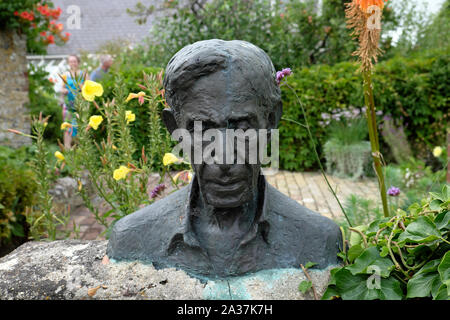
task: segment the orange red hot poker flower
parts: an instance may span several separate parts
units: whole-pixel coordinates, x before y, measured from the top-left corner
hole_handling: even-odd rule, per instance
[[[384,2],[387,2],[387,0],[354,0],[353,2],[358,5],[363,12],[367,12],[367,10],[369,7],[374,5],[377,6],[382,9],[384,8]]]
[[[384,3],[388,0],[354,0],[346,4],[346,14],[347,28],[353,29],[352,36],[358,39],[359,46],[353,55],[358,56],[361,63],[361,69],[359,70],[366,71],[371,70],[373,63],[372,61],[377,62],[378,57],[382,52],[378,45],[381,31],[381,23],[380,25],[381,14],[374,14],[370,9],[371,6],[376,6],[382,10],[384,7]]]

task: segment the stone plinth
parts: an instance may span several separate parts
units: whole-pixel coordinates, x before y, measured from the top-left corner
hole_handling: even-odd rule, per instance
[[[26,53],[26,37],[20,36],[15,32],[9,32],[0,30],[0,70],[1,74],[0,81],[0,144],[15,147],[31,143],[31,139],[27,137],[17,135],[4,131],[8,129],[14,129],[29,134],[31,126],[29,112],[25,105],[29,103],[28,90],[28,83]]]
[[[144,264],[137,262],[114,262],[105,257],[107,241],[62,240],[51,242],[27,242],[5,257],[0,258],[0,299],[112,299],[155,300],[178,299],[196,300],[203,299],[309,299],[314,298],[310,291],[304,295],[298,291],[298,284],[307,278],[300,269],[265,270],[249,275],[221,280],[203,282],[188,275],[183,271],[172,268],[156,270],[151,264]],[[309,273],[319,296],[325,291],[329,278],[330,267],[325,270],[310,270]]]

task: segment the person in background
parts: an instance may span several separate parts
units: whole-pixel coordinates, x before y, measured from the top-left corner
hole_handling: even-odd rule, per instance
[[[77,126],[75,114],[75,100],[77,93],[81,88],[85,80],[89,79],[87,72],[81,71],[80,68],[80,59],[77,55],[73,54],[69,55],[67,61],[69,66],[69,70],[62,75],[66,82],[61,91],[64,96],[66,97],[64,106],[63,115],[63,121],[71,122],[72,128],[64,132],[64,148],[70,148],[71,146],[73,136],[74,138],[77,134]]]
[[[100,56],[100,61],[101,65],[91,73],[91,80],[93,81],[97,81],[101,80],[108,71],[111,66],[113,62],[111,55],[107,54]]]

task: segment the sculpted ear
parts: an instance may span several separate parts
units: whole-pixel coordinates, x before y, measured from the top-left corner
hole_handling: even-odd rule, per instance
[[[170,134],[172,134],[174,130],[176,130],[178,127],[176,122],[174,113],[172,109],[170,108],[164,108],[162,112],[162,120],[164,123]]]

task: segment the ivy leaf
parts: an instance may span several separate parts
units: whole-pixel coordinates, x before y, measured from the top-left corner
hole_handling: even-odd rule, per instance
[[[433,297],[434,300],[449,300],[450,296],[450,295],[448,292],[448,285],[442,284],[439,288],[437,293],[436,296]]]
[[[357,275],[355,276],[351,274],[352,273],[344,268],[335,274],[336,280],[336,286],[339,293],[340,293],[343,300],[372,300],[376,299],[387,300],[401,300],[403,296],[399,281],[392,278],[384,279],[379,277],[379,288],[370,288],[371,277],[375,276]]]
[[[448,212],[443,212],[437,215],[434,221],[438,229],[449,229],[450,227],[450,211],[446,211]]]
[[[312,287],[312,282],[310,281],[305,280],[301,282],[298,289],[304,294]]]
[[[438,271],[440,276],[441,281],[444,283],[449,283],[450,279],[450,251],[448,251],[444,256],[441,262],[438,267]]]
[[[436,259],[431,261],[430,261],[423,266],[414,276],[421,274],[436,272],[438,267],[441,262],[441,259]]]
[[[352,246],[348,251],[348,259],[351,263],[352,262],[364,251],[364,248],[359,244]]]
[[[427,273],[417,274],[412,277],[408,282],[407,287],[407,298],[424,297],[428,297],[432,291],[432,287],[436,285],[441,283],[439,275],[436,271],[432,273]]]
[[[377,247],[371,247],[364,250],[365,251],[358,256],[353,264],[345,268],[354,275],[361,274],[372,274],[372,272],[368,272],[368,267],[371,266],[373,271],[373,267],[377,267],[379,270],[379,275],[382,277],[388,277],[390,273],[391,269],[394,265],[390,259],[380,257],[379,251],[378,251]]]
[[[380,254],[381,257],[385,257],[389,254],[389,250],[387,246],[383,246],[381,251]]]
[[[409,224],[405,231],[399,236],[399,242],[408,241],[417,243],[422,242],[430,242],[439,239],[441,235],[435,224],[427,217],[421,216]]]
[[[331,300],[340,296],[339,293],[334,285],[329,285],[321,298],[321,300]]]
[[[429,205],[430,209],[434,211],[440,211],[441,207],[440,206],[442,202],[442,201],[435,199],[436,200],[432,200]]]
[[[337,267],[330,270],[330,277],[328,285],[335,285],[336,283],[335,279],[335,275],[338,271],[342,269],[341,267]]]

